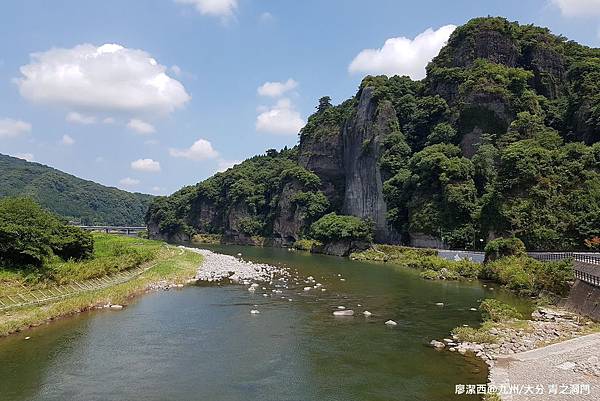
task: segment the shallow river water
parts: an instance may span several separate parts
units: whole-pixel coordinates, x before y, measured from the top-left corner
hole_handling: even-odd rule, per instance
[[[253,294],[243,286],[193,286],[182,290],[153,293],[140,297],[122,311],[89,312],[0,340],[0,400],[102,400],[311,401],[470,400],[476,396],[454,395],[456,384],[486,383],[486,368],[479,360],[432,349],[427,345],[430,340],[447,337],[451,328],[464,324],[477,325],[481,315],[469,309],[485,297],[497,297],[525,309],[525,302],[500,291],[486,288],[479,282],[434,282],[421,279],[417,272],[376,263],[363,263],[340,258],[288,251],[284,249],[217,246],[209,249],[230,254],[241,252],[245,259],[287,266],[301,277],[314,276],[328,291],[288,291],[265,298],[260,290]],[[331,314],[340,305],[357,312],[353,317],[335,317]],[[392,328],[383,324],[389,318],[399,323]],[[367,319],[360,313],[367,308],[374,315]],[[259,309],[261,314],[251,316],[250,309]]]

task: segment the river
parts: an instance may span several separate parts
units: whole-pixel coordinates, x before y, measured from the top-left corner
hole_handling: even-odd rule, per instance
[[[471,310],[485,297],[498,297],[520,308],[528,308],[527,302],[504,292],[484,287],[480,282],[443,282],[422,280],[415,271],[382,264],[351,261],[347,259],[269,248],[214,246],[210,250],[231,254],[241,253],[249,260],[281,265],[297,271],[300,277],[314,276],[328,291],[291,292],[264,297],[260,290],[253,294],[243,286],[192,286],[181,290],[153,293],[140,297],[122,311],[98,311],[85,313],[0,340],[0,400],[97,400],[316,401],[436,401],[477,399],[476,396],[454,395],[456,384],[486,383],[486,366],[477,359],[435,350],[427,345],[430,340],[447,337],[452,328],[463,324],[478,325],[480,313]],[[358,312],[354,317],[336,318],[331,314],[340,305]],[[389,328],[384,323],[389,318],[399,323]],[[374,314],[369,319],[361,315],[365,308]],[[250,309],[259,309],[261,314],[251,316]]]

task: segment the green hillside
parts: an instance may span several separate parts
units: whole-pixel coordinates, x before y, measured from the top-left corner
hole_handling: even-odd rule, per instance
[[[77,221],[87,225],[143,225],[145,212],[154,196],[137,193],[131,193],[111,187],[107,187],[94,182],[81,179],[47,166],[0,154],[0,197],[11,196],[25,196],[30,197],[49,210],[67,219]]]
[[[334,107],[327,96],[320,99],[316,110],[300,133],[300,143],[290,151],[269,153],[246,161],[195,186],[185,188],[167,198],[157,198],[146,217],[151,236],[177,238],[190,233],[218,233],[243,244],[257,234],[288,246],[311,235],[311,224],[329,212],[359,217],[373,223],[375,242],[408,244],[415,246],[447,246],[461,248],[481,248],[493,238],[516,236],[531,250],[586,249],[585,245],[600,235],[600,49],[589,48],[551,33],[548,29],[511,22],[503,18],[477,18],[456,29],[446,45],[427,67],[427,78],[416,82],[408,77],[366,76],[355,96]],[[284,167],[297,174],[284,174]]]

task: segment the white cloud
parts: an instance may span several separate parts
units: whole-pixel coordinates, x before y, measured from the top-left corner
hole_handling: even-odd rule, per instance
[[[177,149],[171,148],[169,152],[171,156],[181,158],[186,158],[192,160],[200,161],[209,159],[213,159],[218,157],[218,152],[213,148],[211,143],[204,139],[198,139],[190,148],[184,149]]]
[[[260,86],[257,90],[258,94],[262,96],[275,97],[280,97],[285,93],[296,88],[298,86],[298,82],[291,78],[284,82],[267,82]]]
[[[107,117],[102,120],[102,122],[105,124],[114,124],[116,122],[114,118],[110,117]]]
[[[65,145],[69,146],[74,144],[75,142],[75,141],[70,135],[66,134],[62,136],[61,142],[64,146]]]
[[[353,60],[349,66],[349,72],[354,73],[384,74],[389,76],[396,75],[407,75],[413,79],[421,79],[425,77],[425,68],[428,62],[435,57],[446,43],[456,26],[452,25],[447,25],[435,30],[429,28],[412,39],[404,37],[398,37],[387,39],[382,48],[362,50]]]
[[[44,52],[30,54],[31,63],[20,67],[21,77],[14,80],[18,86],[22,96],[31,101],[43,103],[63,105],[68,107],[101,111],[122,111],[166,114],[184,105],[190,98],[182,84],[166,74],[166,67],[162,66],[145,51],[126,48],[117,44],[105,44],[99,47],[89,44],[81,44],[70,49],[54,48]]]
[[[132,187],[136,186],[140,184],[140,182],[139,180],[128,177],[121,179],[119,182],[120,185],[124,187]]]
[[[151,159],[139,159],[131,162],[131,167],[133,170],[145,172],[160,172],[161,170],[160,163]]]
[[[138,119],[132,119],[128,122],[127,127],[130,129],[140,134],[145,135],[154,133],[156,130],[154,126],[142,120]]]
[[[549,0],[552,4],[560,9],[562,15],[569,17],[581,17],[600,16],[600,0]]]
[[[177,77],[181,76],[182,72],[181,68],[179,66],[175,65],[174,65],[170,67],[170,69]]]
[[[161,195],[164,194],[165,190],[164,188],[157,186],[153,186],[151,190],[153,194],[157,195]]]
[[[66,115],[65,119],[67,122],[87,125],[96,123],[96,117],[89,115],[82,114],[77,112],[70,112]]]
[[[260,14],[259,19],[260,22],[266,23],[274,20],[274,15],[269,12],[264,12]]]
[[[23,159],[30,162],[34,161],[35,159],[34,155],[31,153],[17,153],[13,156],[20,159]]]
[[[305,123],[298,111],[295,110],[290,100],[286,98],[282,98],[274,106],[265,110],[257,116],[256,125],[256,131],[278,134],[294,134],[298,133]]]
[[[11,138],[17,137],[25,133],[29,133],[31,130],[31,124],[20,120],[16,120],[8,118],[0,118],[0,139]]]
[[[237,164],[241,163],[241,161],[239,160],[231,160],[219,159],[217,163],[217,168],[216,172],[223,172]]]
[[[238,0],[175,0],[176,3],[187,4],[193,5],[197,10],[199,12],[203,15],[215,16],[224,18],[232,16],[236,10],[238,6]]]

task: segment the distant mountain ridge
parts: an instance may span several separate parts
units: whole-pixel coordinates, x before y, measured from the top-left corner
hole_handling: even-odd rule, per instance
[[[79,178],[48,166],[0,154],[0,197],[13,196],[26,196],[32,198],[45,208],[67,219],[77,221],[87,225],[143,225],[144,217],[150,203],[154,197],[150,195],[138,193],[132,193]]]

